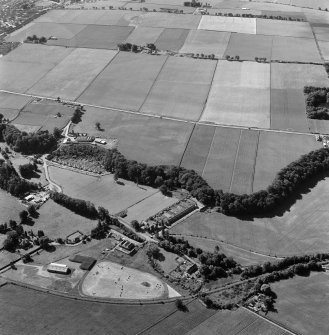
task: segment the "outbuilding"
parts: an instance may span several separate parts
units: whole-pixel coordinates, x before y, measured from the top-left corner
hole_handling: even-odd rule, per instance
[[[50,263],[47,268],[47,270],[48,272],[64,274],[68,274],[69,270],[69,268],[68,266],[64,264],[54,263]]]

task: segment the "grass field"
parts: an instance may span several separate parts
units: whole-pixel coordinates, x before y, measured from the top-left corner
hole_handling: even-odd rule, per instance
[[[323,66],[322,65],[300,64],[287,64],[271,63],[271,89],[302,89],[306,86],[313,86],[324,87],[329,85],[328,75],[327,75]]]
[[[272,60],[288,61],[301,62],[308,62],[323,63],[321,58],[316,44],[314,39],[306,38],[284,37],[278,36],[274,36],[273,39],[272,56]]]
[[[308,132],[309,130],[305,107],[305,98],[302,89],[271,89],[271,129],[291,130],[296,131],[304,132]]]
[[[51,101],[40,101],[42,102],[28,104],[20,112],[13,122],[16,125],[37,126],[45,130],[49,130],[51,133],[55,127],[62,129],[67,125],[70,120],[73,113],[73,108],[69,107],[57,102]],[[60,117],[56,116],[60,112]]]
[[[124,220],[129,223],[134,219],[140,222],[159,212],[165,208],[170,206],[178,201],[178,199],[172,197],[168,197],[164,196],[161,192],[157,192],[149,197],[134,205],[128,208],[127,216]]]
[[[128,268],[116,263],[106,261],[98,263],[88,274],[84,279],[81,287],[83,294],[95,297],[123,299],[137,299],[141,300],[148,299],[158,299],[164,296],[166,292],[165,287],[161,281],[153,275],[130,268]]]
[[[257,34],[265,35],[282,36],[298,37],[305,38],[314,38],[311,27],[308,22],[283,21],[279,20],[257,19]]]
[[[187,58],[182,58],[170,57],[167,61],[162,69],[147,98],[141,109],[142,112],[146,113],[197,121],[202,113],[207,98],[216,64],[216,62],[209,60],[203,60]]]
[[[123,181],[124,185],[117,184],[113,179],[113,175],[109,175],[101,177],[95,177],[78,173],[64,169],[50,166],[49,169],[50,178],[57,184],[61,185],[64,193],[74,198],[82,199],[90,201],[97,206],[102,206],[108,209],[113,214],[120,212],[120,211],[129,207],[156,192],[158,191],[147,186],[139,187],[134,183],[127,181]]]
[[[272,48],[272,43],[273,37],[271,36],[260,35],[248,34],[232,33],[226,50],[224,56],[228,55],[232,57],[239,56],[241,60],[249,60],[254,61],[256,57],[261,58],[265,57],[267,60],[271,60]]]
[[[75,127],[75,131],[87,132],[90,134],[102,137],[115,138],[119,140],[118,145],[118,149],[129,159],[153,165],[167,164],[179,165],[193,127],[190,123],[181,122],[117,112],[109,110],[87,107],[87,111],[82,118],[82,121]],[[95,121],[99,121],[104,131],[99,132],[95,128]]]
[[[95,335],[104,334],[104,330],[109,333],[133,335],[152,325],[162,318],[176,310],[174,303],[168,304],[151,305],[115,305],[82,301],[77,301],[73,299],[69,299],[11,285],[6,285],[0,288],[1,308],[1,312],[0,321],[3,335],[15,334],[18,335],[35,334],[40,333],[40,329],[46,329],[50,333],[56,333],[60,328],[62,334],[86,333]],[[43,315],[43,318],[36,318],[35,315]],[[13,315],[15,315],[15,322],[13,322]],[[29,320],[28,324],[25,320]]]
[[[209,151],[209,152],[203,171],[202,175],[205,179],[212,187],[226,191],[228,191],[230,187],[236,154],[239,143],[241,132],[239,129],[222,128],[217,127]]]
[[[288,335],[288,333],[276,326],[262,319],[255,314],[254,314],[241,308],[235,311],[220,311],[215,314],[203,322],[187,333],[189,335],[199,335],[197,334],[210,335],[214,334],[223,335],[231,334],[252,335],[256,334],[267,335]]]
[[[189,53],[210,55],[213,54],[217,57],[222,58],[227,47],[228,43],[230,39],[230,32],[222,32],[202,30],[190,30],[184,44],[180,50],[180,53]]]
[[[208,155],[214,135],[216,128],[198,124],[194,129],[189,142],[185,151],[184,154],[181,165],[188,169],[192,169],[202,175],[203,170],[207,160]]]
[[[56,97],[60,96],[61,98],[75,100],[88,86],[93,79],[98,75],[117,53],[117,51],[85,49],[81,48],[75,50],[30,89],[29,93],[50,97]]]
[[[277,312],[271,312],[267,315],[272,320],[277,321],[302,334],[328,334],[329,330],[329,326],[325,319],[329,308],[328,301],[326,297],[329,289],[328,273],[313,273],[308,277],[301,277],[297,276],[292,279],[278,282],[271,285],[273,291],[278,295],[275,305]]]
[[[7,222],[9,222],[10,219],[19,221],[19,212],[27,208],[19,202],[18,199],[12,196],[8,193],[4,191],[1,188],[0,193],[0,205],[1,219],[2,223]]]
[[[256,191],[266,188],[273,180],[279,170],[298,158],[302,155],[321,147],[321,144],[315,140],[314,136],[302,135],[283,133],[262,132],[260,135],[258,149],[253,190]]]
[[[279,256],[325,252],[329,250],[327,241],[328,237],[327,223],[329,214],[326,204],[326,195],[329,191],[329,179],[325,178],[317,183],[311,190],[306,190],[296,201],[292,201],[278,209],[275,213],[269,214],[269,217],[248,219],[231,217],[218,213],[197,213],[191,216],[183,222],[173,228],[170,232],[185,235],[191,235],[208,238],[229,243],[250,251],[255,251],[266,255]]]
[[[246,126],[250,127],[253,126],[264,128],[269,128],[270,124],[270,66],[267,64],[261,64],[253,62],[236,62],[218,61],[213,83],[210,91],[205,109],[201,117],[201,121],[214,122],[220,124]]]
[[[72,42],[72,46],[82,48],[105,49],[112,49],[117,50],[117,45],[125,41],[134,28],[132,27],[111,26],[101,25],[88,25],[74,37],[71,41]]]
[[[88,219],[76,214],[69,210],[64,207],[57,204],[50,199],[41,207],[38,211],[40,215],[38,219],[36,219],[34,224],[32,228],[33,231],[37,232],[37,230],[43,230],[48,237],[55,239],[59,237],[64,238],[74,232],[78,230],[85,234],[89,234],[91,230],[97,225],[97,221]]]
[[[79,98],[78,101],[100,106],[111,107],[133,110],[138,110],[145,100],[156,78],[167,58],[163,56],[154,56],[142,54],[134,54],[126,52],[120,52],[114,59],[102,72],[88,88]]]
[[[159,36],[155,43],[156,47],[160,50],[179,51],[183,45],[188,35],[189,31],[190,30],[184,29],[171,28],[167,28],[163,30],[163,31]]]
[[[232,17],[212,16],[208,16],[204,15],[201,19],[198,29],[209,30],[234,32],[252,34],[256,34],[256,18],[246,18]]]

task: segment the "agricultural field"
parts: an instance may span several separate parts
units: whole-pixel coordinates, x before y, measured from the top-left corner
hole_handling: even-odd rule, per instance
[[[269,335],[288,335],[289,333],[272,324],[253,313],[241,308],[235,311],[220,311],[210,317],[187,333],[187,335],[196,335],[200,334],[207,335],[211,335],[215,333],[219,335],[235,334],[252,335],[256,334]]]
[[[156,47],[160,50],[166,50],[178,52],[184,44],[189,32],[189,30],[185,29],[169,28],[165,28],[158,38],[155,43]]]
[[[128,43],[134,44],[140,46],[144,46],[148,44],[149,43],[155,43],[163,31],[164,30],[163,28],[149,27],[136,27],[134,31],[129,35],[125,42]]]
[[[205,105],[213,76],[216,66],[216,62],[209,60],[202,60],[187,58],[182,58],[170,57],[165,63],[141,109],[142,113],[152,114],[196,121],[199,119]]]
[[[320,51],[325,61],[325,62],[329,62],[329,42],[327,41],[320,41],[318,42],[320,50]]]
[[[174,303],[154,305],[116,305],[93,302],[81,301],[48,294],[47,293],[11,285],[6,285],[0,288],[0,298],[2,303],[0,307],[0,321],[2,325],[2,335],[14,334],[18,335],[35,334],[46,327],[48,332],[55,332],[61,329],[67,334],[79,333],[92,334],[104,334],[104,330],[115,333],[123,333],[129,335],[133,335],[154,324],[159,320],[176,310]],[[43,315],[43,318],[37,318],[36,315]],[[13,315],[15,315],[15,323],[13,320]],[[30,321],[26,324],[26,318]],[[43,312],[47,309],[47,313]]]
[[[32,87],[29,91],[30,94],[33,94],[57,98],[58,96],[64,99],[68,99],[75,100],[88,86],[92,81],[116,55],[117,51],[89,49],[79,48],[81,49],[76,49]]]
[[[124,220],[129,223],[133,220],[136,220],[140,222],[156,214],[162,210],[170,206],[178,201],[178,199],[171,197],[164,196],[161,192],[158,192],[133,205],[127,209],[127,215]]]
[[[31,97],[12,94],[8,93],[0,92],[0,113],[3,114],[4,118],[9,119],[10,121],[16,118],[18,114],[20,109],[22,108],[31,101]]]
[[[267,128],[270,128],[270,66],[267,64],[263,64],[252,62],[232,62],[218,61],[217,67],[205,109],[201,117],[201,121],[210,122],[214,122],[220,124]],[[257,99],[253,98],[257,95]]]
[[[296,200],[291,200],[284,206],[273,213],[269,213],[268,217],[248,219],[250,218],[243,218],[230,217],[219,213],[198,213],[194,214],[170,230],[173,234],[190,235],[209,238],[219,242],[223,241],[249,251],[254,251],[265,255],[277,256],[279,257],[300,254],[309,254],[319,252],[328,252],[328,234],[327,225],[329,214],[326,204],[325,196],[329,191],[329,179],[326,177],[318,182],[310,189],[305,190]],[[289,205],[289,211],[286,209]]]
[[[97,221],[88,219],[76,214],[62,206],[49,199],[46,203],[42,205],[38,211],[40,216],[35,220],[32,230],[36,232],[39,230],[43,230],[45,234],[50,238],[56,239],[57,237],[65,238],[69,235],[78,230],[85,234],[89,234],[92,229],[97,226]]]
[[[66,169],[53,166],[48,167],[51,180],[62,187],[64,193],[71,197],[90,201],[97,206],[101,206],[109,210],[110,213],[114,214],[129,207],[156,192],[158,190],[145,186],[138,186],[132,182],[124,180],[123,185],[116,183],[113,179],[113,175],[108,175],[100,177],[96,177],[75,172]]]
[[[42,100],[39,102],[35,101],[27,105],[21,110],[16,118],[11,123],[22,131],[25,129],[29,129],[30,126],[34,126],[42,130],[47,130],[52,133],[55,127],[60,129],[64,128],[70,120],[73,114],[74,109],[71,107],[54,101],[46,100]],[[28,133],[30,131],[24,130]]]
[[[329,326],[326,320],[326,315],[329,307],[328,304],[327,293],[329,288],[328,273],[311,273],[309,277],[301,277],[297,276],[292,279],[282,281],[272,284],[272,289],[277,295],[275,306],[277,312],[271,312],[266,316],[273,321],[277,321],[295,331],[302,334],[327,334],[329,331]]]
[[[217,58],[222,58],[229,42],[231,33],[227,32],[222,32],[202,30],[190,30],[184,44],[180,50],[180,53],[185,53],[202,54],[209,55],[214,54]]]
[[[150,274],[127,267],[125,267],[113,262],[103,261],[94,266],[84,279],[81,288],[83,294],[95,297],[121,299],[136,299],[140,300],[149,299],[159,299],[167,293],[164,285],[158,278]]]
[[[136,111],[139,109],[145,100],[157,76],[167,59],[167,56],[154,56],[142,54],[134,54],[126,52],[120,52],[113,60],[97,77],[78,99],[79,102],[93,104],[100,106],[111,107]],[[111,61],[107,59],[107,62]]]
[[[312,25],[312,28],[314,32],[315,36],[318,41],[318,42],[323,41],[329,41],[329,28],[328,26],[318,25],[320,26]]]
[[[118,148],[127,158],[152,165],[179,165],[191,133],[193,128],[192,124],[188,123],[143,116],[126,113],[122,113],[107,109],[99,109],[87,107],[87,112],[85,112],[82,118],[82,122],[78,123],[74,129],[77,132],[86,132],[92,135],[108,138],[118,138]],[[102,131],[96,130],[95,124],[98,120],[101,124]]]

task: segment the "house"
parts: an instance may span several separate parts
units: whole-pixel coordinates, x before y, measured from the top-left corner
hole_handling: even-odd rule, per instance
[[[69,267],[67,265],[56,263],[50,263],[47,268],[47,271],[52,273],[67,274],[68,274],[69,270]]]
[[[186,272],[186,273],[190,275],[197,271],[198,269],[198,268],[197,264],[194,263],[187,267]]]

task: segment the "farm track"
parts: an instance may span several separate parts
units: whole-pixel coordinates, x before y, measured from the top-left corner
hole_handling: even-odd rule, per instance
[[[254,127],[239,126],[205,122],[188,120],[178,118],[161,116],[153,114],[145,113],[122,109],[111,107],[107,107],[85,103],[67,100],[62,100],[62,102],[71,103],[77,105],[82,105],[88,107],[110,110],[123,113],[143,116],[179,122],[188,123],[196,125],[201,125],[213,127],[217,127],[237,129],[244,130],[257,130],[266,132],[281,133],[303,135],[314,136],[314,134],[307,132],[300,132],[285,130],[268,129],[264,128]],[[6,90],[0,90],[0,92],[5,93],[14,94],[22,96],[28,96],[34,98],[44,99],[56,101],[58,99],[48,97],[15,92]]]

